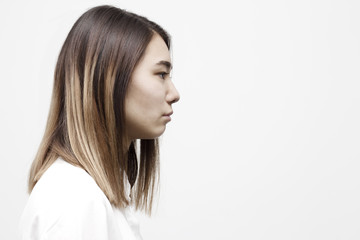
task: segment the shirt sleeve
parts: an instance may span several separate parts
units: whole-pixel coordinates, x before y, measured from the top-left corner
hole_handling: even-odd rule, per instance
[[[63,161],[55,161],[43,175],[38,182],[31,193],[22,215],[19,226],[19,230],[22,240],[123,240],[133,239],[128,237],[122,232],[126,231],[126,224],[120,223],[110,202],[91,176],[82,169],[71,165]]]
[[[112,236],[120,236],[114,233],[116,229],[114,220],[111,218],[112,214],[108,214],[110,210],[105,204],[100,201],[91,200],[81,203],[76,203],[68,208],[60,214],[58,219],[45,230],[39,238],[33,239],[46,240],[113,240]]]

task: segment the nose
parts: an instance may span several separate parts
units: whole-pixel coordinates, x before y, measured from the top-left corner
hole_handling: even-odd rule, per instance
[[[169,81],[169,86],[166,98],[166,101],[171,104],[178,102],[180,100],[180,96],[179,93],[176,88],[172,81]]]

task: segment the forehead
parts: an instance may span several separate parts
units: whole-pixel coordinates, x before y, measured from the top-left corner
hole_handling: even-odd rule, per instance
[[[170,55],[170,53],[166,44],[162,38],[158,34],[154,34],[145,51],[144,56],[141,62],[148,64],[152,64],[154,65],[159,62],[162,61],[166,61],[171,62]]]

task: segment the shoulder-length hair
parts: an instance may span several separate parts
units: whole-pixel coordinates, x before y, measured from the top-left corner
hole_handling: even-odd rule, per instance
[[[158,139],[141,139],[139,152],[140,156],[139,167],[136,158],[136,145],[134,141],[130,145],[126,145],[126,133],[124,104],[126,92],[135,67],[142,57],[148,45],[154,34],[159,34],[170,49],[170,38],[166,31],[156,24],[146,18],[112,6],[100,6],[91,9],[84,13],[76,22],[69,33],[63,45],[57,61],[54,77],[53,93],[45,132],[37,153],[31,167],[28,186],[30,193],[42,175],[55,160],[60,157],[71,164],[81,167],[91,175],[113,205],[119,208],[129,206],[126,188],[129,180],[131,187],[132,200],[136,208],[144,210],[150,214],[159,175],[159,160]]]

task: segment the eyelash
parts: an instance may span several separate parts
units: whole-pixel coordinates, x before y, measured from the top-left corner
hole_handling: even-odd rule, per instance
[[[159,75],[161,79],[165,80],[165,77],[169,75],[169,73],[165,72],[161,72],[157,74]]]

